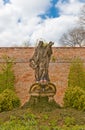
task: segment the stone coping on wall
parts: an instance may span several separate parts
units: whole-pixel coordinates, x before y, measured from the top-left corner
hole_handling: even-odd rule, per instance
[[[0,49],[29,49],[27,48],[32,49],[36,47],[37,46],[33,47],[0,47]],[[51,48],[60,49],[85,49],[85,47],[53,47]]]

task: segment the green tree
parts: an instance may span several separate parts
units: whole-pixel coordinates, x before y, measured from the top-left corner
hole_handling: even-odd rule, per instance
[[[4,56],[3,59],[3,63],[0,67],[1,67],[0,78],[0,93],[4,91],[4,90],[8,88],[9,89],[10,89],[14,90],[14,86],[15,78],[14,73],[12,68],[13,66],[13,59],[10,58],[6,56]]]
[[[70,71],[68,77],[68,87],[72,87],[71,86],[73,87],[78,86],[84,89],[85,91],[85,72],[82,60],[78,58],[77,58],[73,60],[70,67]]]

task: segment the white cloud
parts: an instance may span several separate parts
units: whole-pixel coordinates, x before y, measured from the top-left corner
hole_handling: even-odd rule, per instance
[[[9,4],[3,5],[3,1],[1,0],[0,1],[0,5],[2,5],[2,8],[0,8],[0,46],[12,46],[12,44],[19,44],[19,45],[23,43],[24,41],[29,40],[29,38],[33,32],[36,28],[37,25],[42,22],[41,18],[37,17],[39,14],[43,14],[48,8],[50,5],[50,0],[30,0],[32,1],[24,0],[11,0],[11,4],[7,3]],[[19,24],[18,21],[20,18],[21,22]]]
[[[0,0],[0,8],[4,7],[3,6],[3,0]]]
[[[81,7],[82,7],[83,3],[78,0],[68,0],[68,2],[66,2],[62,3],[62,0],[58,0],[60,1],[56,4],[57,9],[58,7],[60,11],[60,15],[75,15],[73,16],[78,15],[79,15]]]
[[[59,46],[58,42],[62,34],[66,32],[70,29],[75,28],[73,27],[77,26],[78,16],[80,12],[81,6],[82,8],[83,3],[82,3],[77,0],[70,0],[67,2],[62,3],[62,0],[58,0],[60,1],[56,4],[56,9],[57,7],[60,11],[60,17],[57,18],[47,19],[41,24],[42,25],[38,27],[37,30],[34,31],[31,37],[31,41],[34,42],[36,41],[34,40],[41,38],[47,40],[45,41],[49,41],[51,40],[55,42],[55,46]]]
[[[31,37],[32,44],[33,43],[34,43],[37,41],[35,40],[41,38],[47,41],[53,41],[56,43],[54,44],[58,46],[58,41],[61,36],[64,32],[68,30],[68,26],[69,28],[70,29],[76,25],[76,23],[77,17],[70,16],[66,16],[64,15],[58,18],[54,18],[45,20],[40,26],[37,26],[37,28],[33,33]]]
[[[39,17],[39,15],[44,14],[50,8],[51,4],[51,0],[30,0],[32,1],[26,0],[11,0],[11,4],[9,4],[9,3],[5,5],[3,4],[3,0],[0,0],[0,46],[10,46],[17,45],[21,46],[22,43],[27,40],[34,44],[35,44],[36,40],[42,38],[46,40],[46,41],[50,41],[50,40],[55,42],[55,45],[59,45],[57,44],[60,37],[68,28],[71,28],[75,26],[75,22],[77,21],[77,16],[79,12],[79,10],[82,5],[82,3],[77,0],[69,0],[69,2],[66,2],[62,3],[62,0],[58,0],[60,1],[56,4],[56,8],[59,8],[60,12],[60,17],[43,19]]]
[[[19,12],[20,11],[22,16],[24,17],[28,17],[28,18],[39,15],[40,14],[46,13],[44,12],[49,8],[50,4],[50,0],[30,0],[32,1],[28,0],[11,0],[11,2],[18,10],[19,8]]]
[[[17,44],[20,46],[21,46],[21,44],[25,41],[29,40],[31,35],[36,28],[36,26],[37,26],[40,21],[41,23],[41,19],[37,17],[33,18],[32,18],[27,22],[29,23],[23,22],[19,23],[15,23],[15,24],[11,22],[9,25],[9,28],[8,25],[7,26],[6,24],[7,28],[5,26],[5,31],[4,29],[3,33],[0,34],[0,39],[2,39],[2,42],[0,40],[0,43],[2,43],[4,44],[0,44],[0,46],[8,46],[6,45],[10,46],[14,46],[12,45]]]

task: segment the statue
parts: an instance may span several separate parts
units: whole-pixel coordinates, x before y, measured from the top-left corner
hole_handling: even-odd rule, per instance
[[[30,63],[30,67],[34,69],[35,71],[35,76],[36,82],[50,82],[49,74],[48,73],[49,63],[51,58],[52,52],[52,45],[55,43],[51,42],[48,42],[50,43],[45,45],[43,42],[44,41],[39,41],[39,43],[37,47],[36,46],[35,51],[32,57],[29,62]]]
[[[44,44],[43,41],[39,41],[39,43],[37,47],[35,49],[34,53],[32,57],[29,61],[29,64],[32,69],[34,69],[35,73],[35,78],[36,82],[31,85],[29,91],[30,97],[31,99],[31,97],[35,99],[33,100],[37,102],[38,101],[38,97],[47,97],[48,101],[50,101],[54,100],[54,96],[56,93],[56,86],[52,83],[50,81],[48,70],[49,66],[50,58],[51,60],[52,50],[52,45],[55,43],[51,42],[47,43],[49,44]]]

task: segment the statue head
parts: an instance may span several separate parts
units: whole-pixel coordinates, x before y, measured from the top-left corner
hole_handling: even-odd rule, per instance
[[[38,47],[42,47],[43,45],[43,41],[39,41]]]
[[[50,47],[51,46],[55,43],[51,41],[49,43]]]

